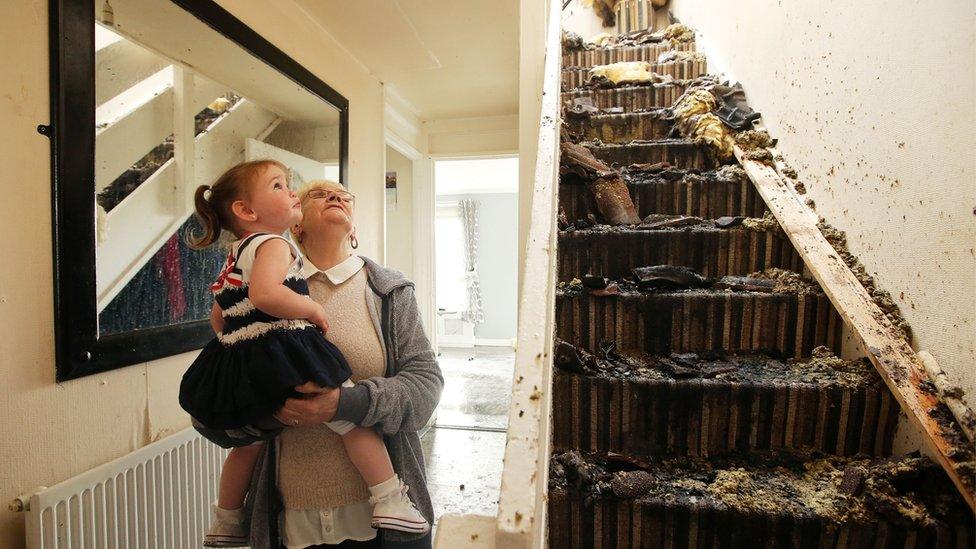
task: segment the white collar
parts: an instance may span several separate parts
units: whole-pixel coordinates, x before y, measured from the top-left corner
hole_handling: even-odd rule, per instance
[[[343,283],[357,273],[365,264],[364,260],[358,255],[350,255],[349,257],[336,265],[324,271],[319,270],[306,256],[304,263],[302,274],[307,280],[319,272],[323,273],[332,283],[337,285]]]

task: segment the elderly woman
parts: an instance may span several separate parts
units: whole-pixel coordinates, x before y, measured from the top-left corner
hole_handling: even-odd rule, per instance
[[[343,352],[352,370],[354,386],[323,390],[309,384],[298,389],[306,398],[289,400],[275,416],[288,426],[268,449],[256,468],[247,502],[251,523],[251,547],[256,548],[352,547],[431,548],[430,532],[422,535],[391,531],[378,532],[370,527],[371,511],[366,485],[346,455],[340,437],[322,423],[341,419],[378,430],[383,436],[396,473],[410,488],[410,498],[431,525],[434,516],[426,484],[424,463],[418,431],[426,424],[438,403],[443,381],[435,356],[423,330],[412,283],[399,272],[381,266],[350,251],[358,247],[354,224],[354,197],[338,184],[317,180],[299,192],[305,220],[293,229],[293,236],[305,253],[305,272],[311,297],[325,308],[330,327],[326,337]]]

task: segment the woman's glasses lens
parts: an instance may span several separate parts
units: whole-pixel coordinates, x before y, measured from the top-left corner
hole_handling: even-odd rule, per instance
[[[343,193],[321,190],[314,190],[307,193],[308,198],[315,200],[320,199],[325,199],[329,201],[338,200],[346,203],[350,203],[354,202],[355,196],[349,193]]]

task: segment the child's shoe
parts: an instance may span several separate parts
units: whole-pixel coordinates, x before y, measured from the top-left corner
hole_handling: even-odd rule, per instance
[[[248,543],[248,536],[243,509],[229,510],[221,508],[213,503],[210,527],[204,537],[203,546],[208,547],[246,547]]]
[[[370,503],[374,505],[371,523],[373,528],[415,533],[425,533],[430,530],[430,525],[417,509],[407,495],[408,487],[396,477],[376,487],[371,487],[370,491],[375,494],[378,488],[394,481],[393,489],[384,490],[385,494],[369,498]]]

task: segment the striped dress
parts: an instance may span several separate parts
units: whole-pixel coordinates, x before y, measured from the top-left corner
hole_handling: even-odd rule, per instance
[[[261,244],[271,239],[283,239],[291,247],[293,259],[283,284],[298,294],[308,296],[308,286],[302,274],[302,257],[295,245],[278,235],[256,233],[233,243],[226,262],[211,290],[222,312],[224,330],[205,346],[184,375],[180,389],[180,405],[194,418],[194,423],[205,436],[216,430],[240,429],[252,425],[268,425],[270,416],[282,406],[286,398],[298,396],[293,387],[311,381],[326,387],[338,387],[351,376],[351,370],[338,348],[326,339],[316,326],[303,319],[284,319],[275,317],[256,308],[248,297],[248,285],[256,251]]]

